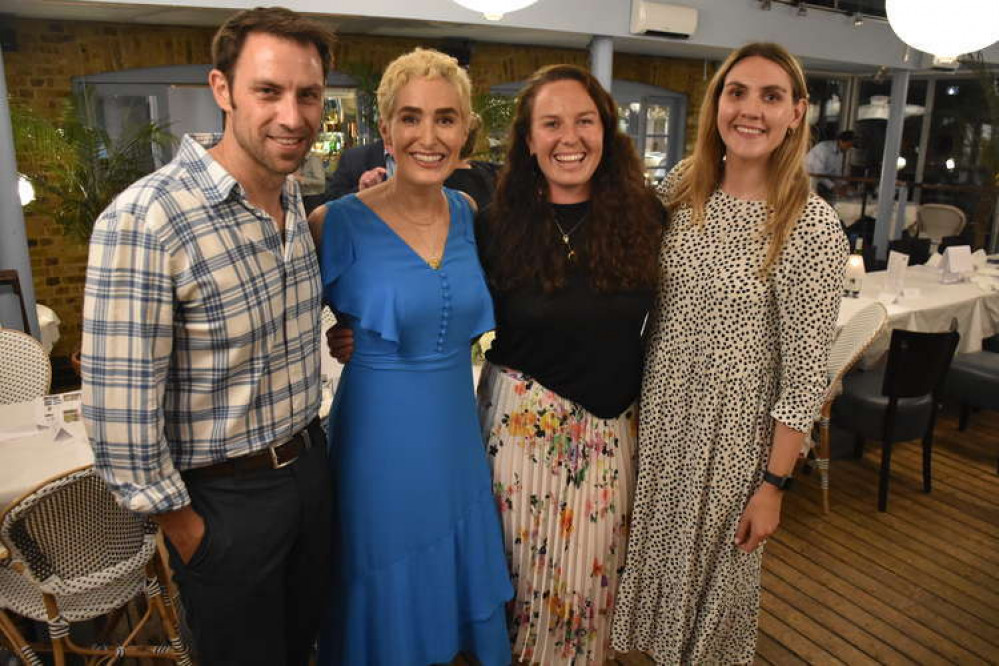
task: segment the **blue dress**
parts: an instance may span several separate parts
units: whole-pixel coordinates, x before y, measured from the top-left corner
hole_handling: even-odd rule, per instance
[[[329,204],[319,251],[325,298],[354,331],[354,352],[342,375],[330,417],[329,454],[334,486],[333,594],[329,616],[320,641],[320,666],[424,666],[451,661],[460,649],[474,655],[486,666],[505,666],[512,661],[505,619],[505,602],[513,596],[472,387],[470,343],[478,335],[494,327],[492,304],[477,256],[471,206],[459,192],[444,189],[450,209],[450,226],[441,268],[434,270],[355,194]]]

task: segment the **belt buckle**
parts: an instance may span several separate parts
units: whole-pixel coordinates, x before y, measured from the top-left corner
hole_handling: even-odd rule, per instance
[[[268,447],[271,459],[273,469],[281,469],[290,465],[297,461],[298,455],[294,456],[283,462],[279,459],[276,449],[290,442],[290,441],[276,447]]]

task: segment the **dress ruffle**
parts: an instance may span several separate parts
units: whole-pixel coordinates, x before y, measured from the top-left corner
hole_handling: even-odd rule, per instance
[[[346,576],[336,583],[327,639],[321,644],[319,664],[363,664],[373,666],[425,666],[436,663],[449,663],[460,650],[473,654],[485,666],[504,666],[510,663],[510,645],[506,638],[505,604],[513,593],[508,577],[495,574],[506,570],[502,539],[496,520],[496,507],[488,488],[468,509],[449,534],[391,564]],[[392,639],[378,642],[369,640],[374,636],[384,636]]]

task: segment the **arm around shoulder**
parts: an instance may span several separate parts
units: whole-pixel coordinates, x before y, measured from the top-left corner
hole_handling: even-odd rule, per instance
[[[315,247],[319,248],[322,237],[322,231],[324,222],[328,209],[328,204],[322,204],[311,212],[308,217],[308,223]]]

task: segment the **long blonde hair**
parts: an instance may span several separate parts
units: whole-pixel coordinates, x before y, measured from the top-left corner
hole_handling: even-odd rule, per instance
[[[693,153],[681,166],[679,182],[667,196],[670,209],[690,206],[695,224],[704,223],[706,202],[721,183],[725,148],[717,126],[719,100],[727,75],[736,64],[746,58],[758,56],[774,62],[786,71],[791,81],[793,103],[808,99],[804,72],[798,60],[777,43],[749,43],[730,54],[709,83],[700,111],[698,131]],[[810,186],[803,160],[810,145],[809,123],[802,121],[798,128],[788,134],[770,156],[766,200],[768,213],[763,232],[769,243],[762,271],[766,274],[778,259],[788,236],[803,212],[809,196]]]

